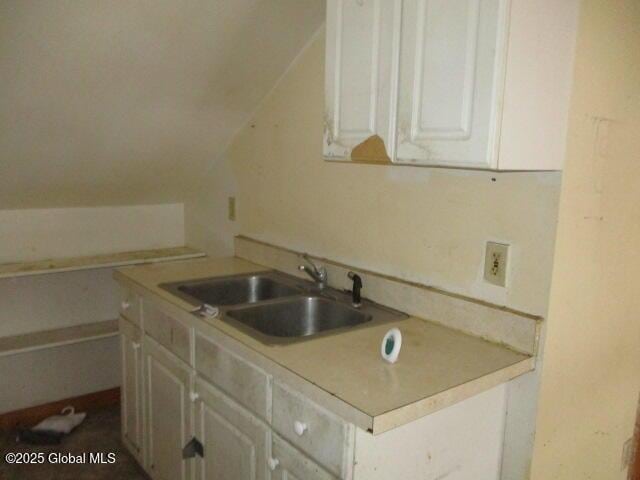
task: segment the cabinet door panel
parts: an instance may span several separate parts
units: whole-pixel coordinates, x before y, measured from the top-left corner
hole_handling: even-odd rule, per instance
[[[200,480],[264,480],[268,478],[266,456],[270,438],[268,427],[249,412],[211,385],[200,379],[196,380],[196,390],[198,397],[196,404],[196,424],[197,436],[204,448],[204,458],[198,460],[196,477]]]
[[[326,158],[384,161],[394,157],[395,139],[396,95],[391,93],[397,90],[401,12],[402,0],[329,0],[327,6],[326,91],[326,115],[324,153]],[[376,136],[382,141],[382,148],[367,151],[370,158],[357,158],[364,150],[353,151],[355,147]]]
[[[404,0],[399,106],[397,162],[462,166],[490,167],[489,155],[491,128],[496,105],[497,48],[500,12],[504,0]]]
[[[155,480],[190,480],[191,461],[182,459],[182,449],[192,437],[192,432],[190,416],[191,408],[190,398],[191,376],[189,369],[181,361],[152,340],[145,337],[145,369],[148,435],[147,440],[148,463],[149,469]]]
[[[450,1],[424,0],[419,3],[416,39],[415,69],[414,78],[415,83],[412,126],[418,139],[443,138],[467,139],[470,134],[471,113],[474,90],[480,4],[480,0]]]

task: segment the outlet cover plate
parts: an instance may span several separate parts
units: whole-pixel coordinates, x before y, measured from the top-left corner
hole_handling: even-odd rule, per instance
[[[509,245],[495,242],[487,242],[485,255],[484,278],[487,282],[500,287],[506,287],[507,279],[507,274],[509,251]]]

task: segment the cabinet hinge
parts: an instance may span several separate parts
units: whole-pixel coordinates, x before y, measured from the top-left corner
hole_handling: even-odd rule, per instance
[[[183,459],[188,459],[193,458],[197,455],[204,458],[204,451],[202,443],[195,437],[187,443],[183,449],[182,454]]]

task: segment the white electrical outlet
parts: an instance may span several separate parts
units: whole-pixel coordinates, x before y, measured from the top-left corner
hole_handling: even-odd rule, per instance
[[[493,242],[487,242],[485,256],[484,279],[491,284],[502,287],[506,287],[509,250],[509,245]]]

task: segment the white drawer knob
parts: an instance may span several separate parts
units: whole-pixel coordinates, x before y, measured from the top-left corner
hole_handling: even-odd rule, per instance
[[[139,342],[133,342],[132,347],[136,350],[140,349],[141,345]]]
[[[199,394],[195,392],[191,392],[190,395],[190,400],[193,402],[197,401],[199,398]]]
[[[130,307],[131,306],[129,301],[124,300],[124,301],[121,302],[121,309],[124,310],[128,310]]]
[[[299,436],[302,436],[308,428],[308,424],[299,421],[295,421],[294,424],[294,429],[295,433]]]
[[[270,458],[269,460],[268,458],[268,465],[270,470],[273,471],[278,467],[279,463],[280,463],[278,459],[274,458]]]

